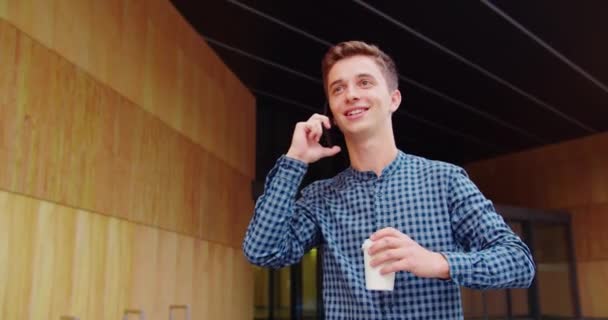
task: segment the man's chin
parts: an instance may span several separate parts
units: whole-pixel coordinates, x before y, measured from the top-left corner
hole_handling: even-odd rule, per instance
[[[359,125],[355,125],[345,128],[341,128],[341,130],[345,138],[345,139],[354,141],[363,139],[367,137],[371,136],[371,129],[369,126]]]

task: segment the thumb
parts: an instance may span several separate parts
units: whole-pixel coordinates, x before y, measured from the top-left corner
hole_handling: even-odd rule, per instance
[[[340,146],[334,146],[330,148],[323,148],[323,157],[328,157],[333,156],[340,152],[341,150]]]

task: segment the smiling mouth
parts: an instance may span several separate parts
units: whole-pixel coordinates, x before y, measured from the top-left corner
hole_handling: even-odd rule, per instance
[[[348,118],[352,118],[350,119],[358,118],[363,115],[363,114],[369,110],[369,107],[361,107],[359,108],[355,108],[347,111],[343,114]]]

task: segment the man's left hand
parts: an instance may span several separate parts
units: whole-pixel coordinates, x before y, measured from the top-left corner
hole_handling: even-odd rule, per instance
[[[442,254],[425,249],[409,237],[398,230],[390,227],[379,230],[369,238],[375,243],[369,248],[369,253],[372,257],[371,265],[374,267],[384,264],[381,273],[385,274],[398,271],[405,271],[410,272],[419,277],[431,278],[450,279],[448,261]]]

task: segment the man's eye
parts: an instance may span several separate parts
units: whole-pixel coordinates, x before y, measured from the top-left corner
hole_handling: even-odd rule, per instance
[[[338,93],[342,91],[343,87],[341,86],[337,86],[331,91],[334,93]]]
[[[361,82],[360,82],[362,86],[369,86],[373,83],[371,81],[367,80],[361,80]]]

